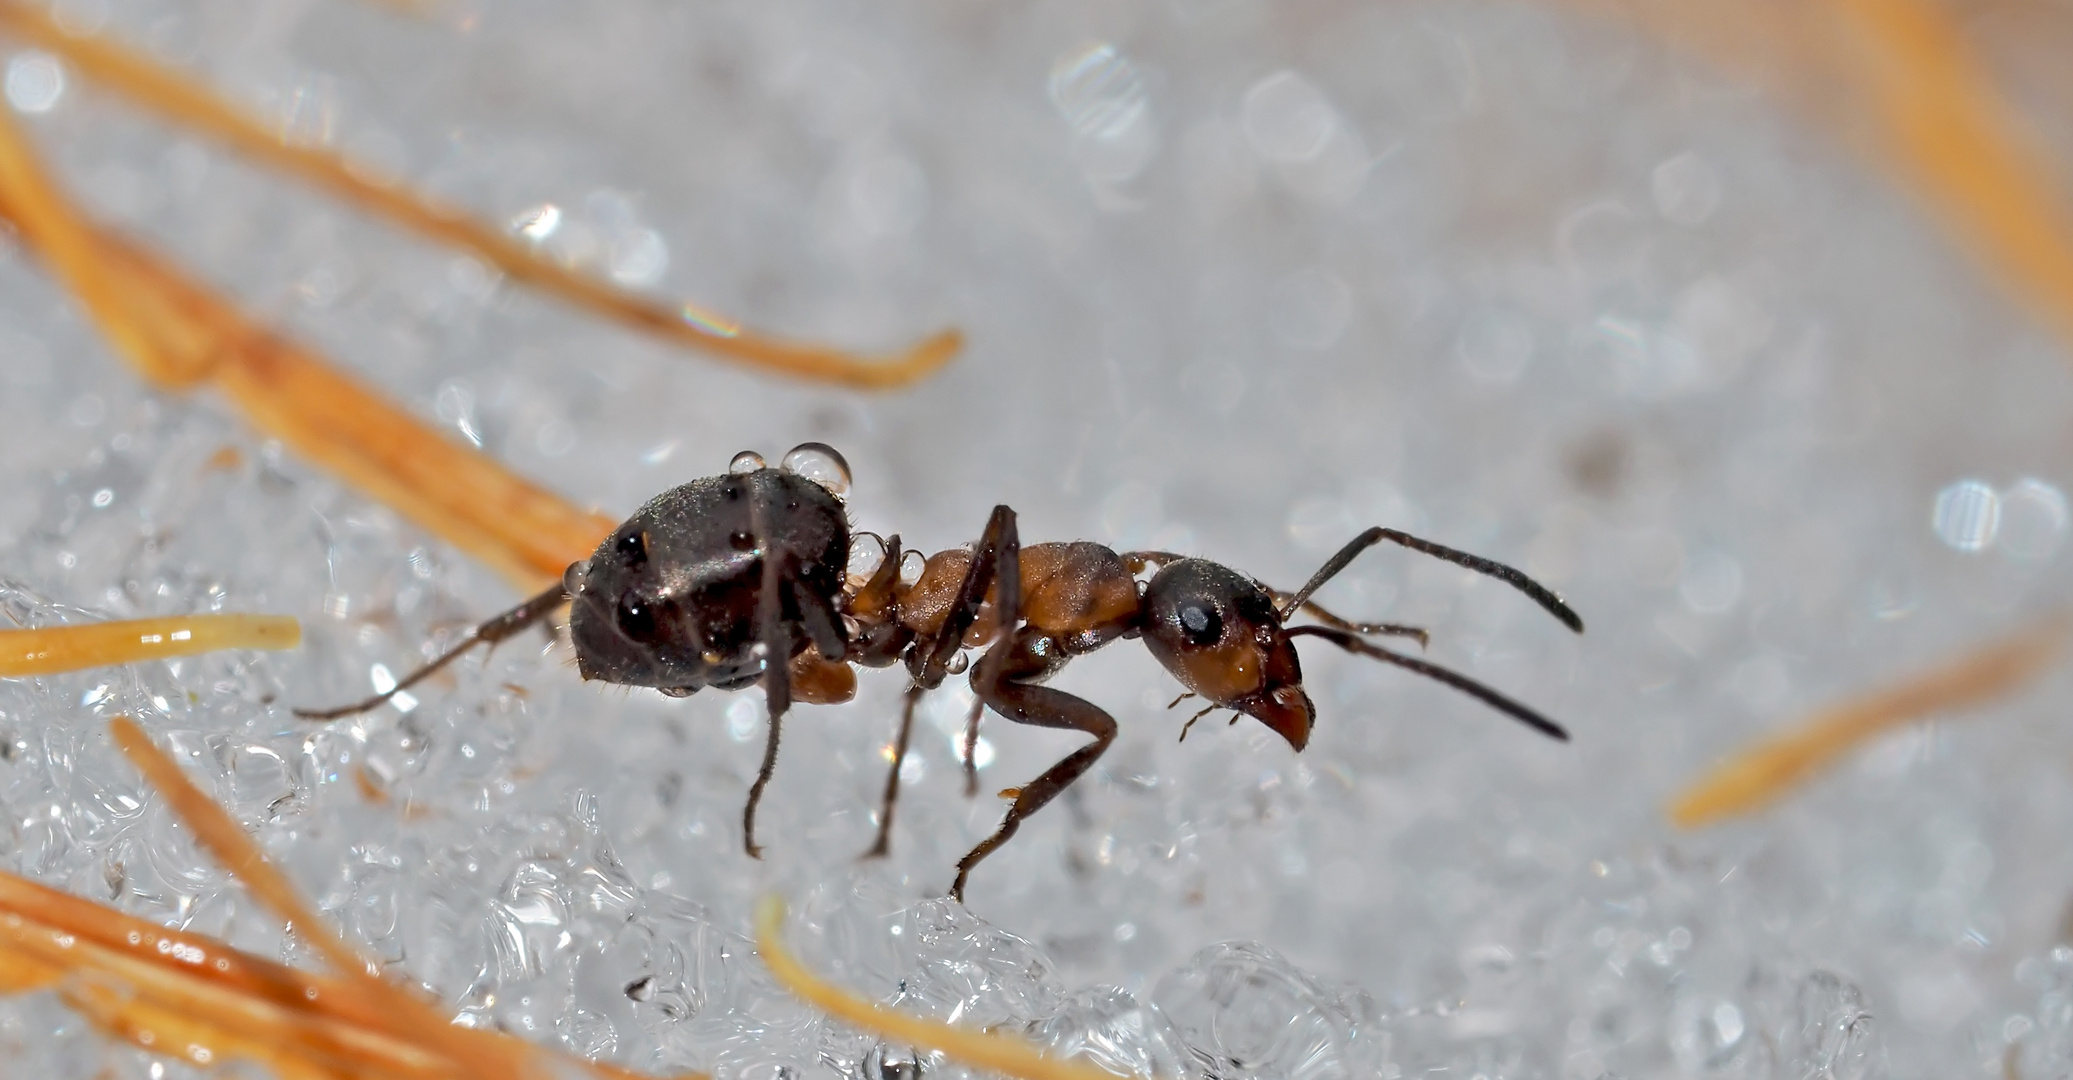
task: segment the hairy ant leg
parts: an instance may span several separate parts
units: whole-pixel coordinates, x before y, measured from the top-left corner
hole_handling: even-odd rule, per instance
[[[572,566],[563,581],[475,627],[466,638],[432,660],[412,671],[386,691],[358,702],[331,709],[293,709],[294,715],[305,720],[329,721],[373,710],[435,673],[478,646],[494,646],[544,621],[569,600],[571,593],[567,582],[578,575],[582,563]]]
[[[1014,644],[1021,614],[1021,552],[1017,523],[1013,510],[1001,505],[995,513],[1001,527],[992,554],[997,563],[995,571],[997,637],[972,673],[971,684],[976,692],[980,686],[998,681],[1001,666]],[[976,753],[979,725],[985,702],[984,695],[975,693],[975,699],[967,717],[962,744],[962,757],[966,783],[966,798],[976,797],[978,790]]]
[[[1390,663],[1444,684],[1479,700],[1497,710],[1558,741],[1569,741],[1569,736],[1564,728],[1539,713],[1468,677],[1438,665],[1376,646],[1349,632],[1329,627],[1305,625],[1287,628],[1288,637],[1317,636],[1349,652]]]
[[[999,504],[992,512],[953,601],[934,637],[918,641],[908,656],[912,680],[905,697],[902,721],[881,805],[878,836],[864,857],[886,855],[899,786],[899,776],[909,742],[915,709],[923,693],[939,688],[949,673],[949,662],[963,646],[964,635],[976,621],[989,590],[999,581],[1003,568],[1015,566],[1015,556],[1000,558],[1004,542],[1019,552],[1013,509]],[[881,565],[880,575],[889,564],[897,576],[898,540],[895,536],[888,545],[887,563]],[[1019,588],[1019,576],[1013,568],[1007,570],[1009,584]]]
[[[895,741],[891,764],[881,802],[878,831],[873,846],[864,853],[864,859],[888,855],[890,834],[900,782],[900,774],[909,745],[916,708],[925,688],[918,682],[911,682],[904,696],[901,723]]]
[[[999,636],[974,669],[970,682],[980,702],[1012,721],[1035,726],[1079,730],[1095,738],[1018,790],[1000,827],[960,860],[950,896],[962,904],[968,875],[975,866],[1014,835],[1023,819],[1039,810],[1084,774],[1112,743],[1118,731],[1116,721],[1102,709],[1071,694],[1020,680],[1049,675],[1062,663],[1060,644],[1039,628],[1022,626],[1020,547],[1013,516],[1009,510],[1000,539],[997,602]],[[967,747],[975,743],[975,723],[967,731]]]
[[[976,754],[980,720],[985,706],[984,701],[976,698],[968,711],[961,747],[960,756],[965,778],[965,798],[976,798],[979,788]]]
[[[1013,722],[1035,726],[1080,731],[1094,737],[1018,790],[999,828],[960,860],[950,892],[953,899],[963,902],[965,885],[972,868],[1014,836],[1023,820],[1038,811],[1087,772],[1112,744],[1118,731],[1117,723],[1105,710],[1077,696],[1020,679],[1044,675],[1056,669],[1055,642],[1040,631],[1026,627],[1013,634],[1013,643],[994,667],[975,671],[974,688],[987,706]]]
[[[1581,618],[1557,595],[1522,572],[1505,564],[1433,543],[1390,528],[1371,527],[1348,543],[1319,569],[1280,609],[1284,618],[1306,604],[1311,594],[1343,570],[1366,549],[1383,540],[1453,563],[1509,584],[1532,599],[1571,630],[1581,633],[1584,627]]]
[[[755,815],[763,793],[773,774],[780,740],[782,719],[791,704],[790,661],[792,637],[785,619],[783,599],[787,592],[799,595],[784,570],[784,555],[767,541],[770,535],[764,505],[758,500],[750,505],[751,530],[762,556],[760,584],[756,599],[755,620],[755,642],[765,658],[761,682],[765,691],[768,726],[766,746],[756,779],[752,783],[744,808],[744,849],[751,858],[761,859],[761,850],[754,840]],[[811,603],[801,601],[802,620]],[[839,625],[833,631],[838,640],[842,637]],[[836,649],[834,655],[840,657],[843,649]]]

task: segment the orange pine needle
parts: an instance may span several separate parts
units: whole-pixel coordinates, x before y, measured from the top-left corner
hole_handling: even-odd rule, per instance
[[[1917,195],[1953,239],[2073,348],[2073,224],[2061,196],[2065,182],[2027,133],[1957,19],[1975,8],[1916,0],[1692,0],[1676,3],[1621,0],[1559,0],[1562,6],[1623,20],[1727,69],[1744,74],[1885,163]]]
[[[785,947],[781,936],[786,907],[780,898],[768,895],[756,904],[755,929],[758,954],[778,982],[804,1001],[828,1015],[890,1041],[938,1052],[966,1066],[1023,1080],[1117,1080],[1114,1074],[1084,1062],[1050,1056],[1028,1040],[1012,1035],[961,1027],[885,1008],[823,981],[806,969]]]
[[[51,184],[8,111],[0,109],[0,211],[15,222],[30,245],[40,250],[55,275],[84,305],[121,356],[157,381],[174,384],[190,383],[206,371],[206,362],[179,354],[173,338],[160,327],[146,324],[134,298],[122,291],[120,281],[100,269],[100,250],[91,229],[74,213],[68,200]]]
[[[176,763],[159,750],[134,722],[120,715],[110,722],[110,732],[121,751],[167,801],[177,816],[192,830],[198,843],[245,885],[255,898],[293,926],[334,969],[343,974],[368,971],[369,965],[306,906],[290,883],[272,866],[239,825],[185,777]]]
[[[512,278],[618,322],[756,369],[862,389],[883,389],[912,383],[946,364],[961,347],[961,335],[953,330],[939,332],[902,353],[881,357],[863,357],[828,347],[785,341],[737,329],[717,333],[707,328],[711,321],[693,306],[672,305],[637,297],[542,258],[526,245],[455,210],[372,178],[330,149],[286,143],[280,134],[192,81],[110,41],[67,35],[44,10],[12,0],[0,0],[0,26],[66,59],[84,75],[176,123],[213,136],[243,154],[327,190],[343,200],[444,245],[466,249]]]
[[[1870,738],[1917,718],[1987,702],[2013,692],[2050,668],[2059,659],[2068,638],[2068,621],[2061,617],[2024,631],[1924,675],[1825,710],[1795,729],[1762,742],[1719,765],[1680,795],[1669,807],[1669,817],[1678,825],[1690,829],[1763,808],[1784,796]]]
[[[397,1025],[388,993],[370,993],[366,981],[314,975],[245,953],[211,937],[163,928],[0,871],[0,994],[54,987],[62,997],[99,1026],[143,1048],[211,1066],[240,1058],[261,1063],[283,1077],[337,1078],[358,1077],[448,1078],[464,1074],[451,1059],[413,1039]],[[506,1043],[513,1053],[543,1055],[605,1080],[640,1080],[639,1074],[613,1066],[587,1062],[492,1031],[463,1031],[466,1038]]]
[[[166,800],[204,848],[241,881],[252,895],[302,934],[335,971],[361,979],[370,994],[384,999],[400,1029],[417,1041],[467,1065],[469,1073],[482,1077],[530,1077],[542,1074],[520,1051],[472,1036],[468,1030],[452,1026],[423,1001],[375,976],[369,962],[360,956],[305,904],[288,880],[266,860],[259,848],[223,810],[188,781],[175,762],[155,747],[141,729],[124,716],[110,722],[110,732],[124,753]]]
[[[19,132],[0,114],[0,213],[18,222],[25,240],[53,262],[124,356],[156,383],[178,386],[207,375],[260,426],[299,452],[530,590],[588,554],[617,522],[571,505],[497,464],[491,457],[448,439],[354,380],[245,317],[235,306],[143,249],[86,222],[43,178]]]
[[[30,629],[0,630],[0,677],[23,677],[196,654],[222,649],[287,650],[300,645],[300,624],[292,617],[272,615],[217,614],[166,617]]]
[[[2063,342],[2073,346],[2073,225],[2063,208],[2061,182],[2010,124],[2011,111],[1947,10],[1922,0],[1828,0],[1845,29],[1848,60],[1884,128],[1891,149],[1957,235],[2053,326]]]

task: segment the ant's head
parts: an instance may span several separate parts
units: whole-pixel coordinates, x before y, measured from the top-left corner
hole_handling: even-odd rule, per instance
[[[571,631],[580,670],[585,678],[685,692],[707,686],[732,689],[756,680],[774,650],[787,660],[805,644],[804,611],[828,612],[844,581],[849,533],[844,509],[833,485],[792,465],[798,449],[778,469],[744,455],[730,474],[693,481],[652,499],[605,540],[588,561],[571,567],[564,584],[572,599]],[[765,595],[764,559],[780,559],[776,598],[784,631],[795,640],[758,642],[758,614]],[[815,623],[833,625],[833,614]]]
[[[1184,559],[1164,565],[1147,585],[1140,633],[1149,651],[1186,688],[1212,703],[1258,718],[1299,752],[1307,744],[1315,708],[1301,686],[1300,664],[1272,596],[1262,585],[1223,566],[1199,559]]]

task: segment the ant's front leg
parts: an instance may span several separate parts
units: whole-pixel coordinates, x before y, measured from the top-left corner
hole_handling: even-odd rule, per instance
[[[996,505],[959,587],[958,594],[935,637],[915,643],[917,662],[911,660],[913,677],[904,702],[902,720],[881,805],[878,834],[872,847],[864,854],[867,858],[886,854],[899,785],[899,778],[909,742],[916,707],[923,692],[939,687],[948,674],[949,662],[962,647],[964,635],[977,619],[988,592],[999,580],[1019,591],[1019,544],[1014,510],[1006,505]]]
[[[1113,742],[1118,730],[1115,720],[1098,706],[1067,693],[1021,680],[1056,671],[1055,643],[1033,628],[1024,628],[1002,643],[1013,642],[1012,647],[991,649],[986,659],[993,662],[975,671],[973,687],[987,707],[1015,722],[1043,727],[1076,730],[1094,736],[1094,740],[1065,757],[1028,784],[1015,791],[1014,800],[998,830],[961,859],[950,893],[961,904],[970,870],[1015,834],[1023,820],[1043,807],[1088,771]]]
[[[479,625],[463,640],[429,662],[412,671],[386,691],[358,702],[336,708],[319,710],[295,709],[293,715],[306,720],[329,721],[375,709],[435,673],[474,648],[483,645],[493,646],[542,622],[569,600],[572,594],[565,582],[576,579],[581,564],[575,564],[561,582]]]
[[[792,584],[785,558],[773,549],[772,531],[766,519],[761,499],[751,505],[751,529],[762,550],[761,576],[755,616],[755,641],[763,653],[764,665],[762,684],[765,691],[768,730],[764,755],[744,808],[744,848],[749,857],[761,859],[760,847],[754,841],[755,815],[763,793],[772,776],[780,740],[782,718],[791,703],[790,668],[792,633],[784,617],[783,597]]]

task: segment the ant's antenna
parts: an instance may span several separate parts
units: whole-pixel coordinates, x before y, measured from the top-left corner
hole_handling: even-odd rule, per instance
[[[1388,540],[1410,549],[1442,559],[1505,582],[1525,594],[1573,631],[1583,633],[1583,621],[1559,596],[1520,571],[1504,564],[1426,541],[1394,529],[1372,527],[1343,547],[1300,589],[1283,605],[1280,614],[1285,618],[1299,609],[1313,592],[1342,571],[1366,549],[1383,540]]]
[[[1558,741],[1569,742],[1569,735],[1564,728],[1537,712],[1468,677],[1431,663],[1375,646],[1351,633],[1330,627],[1305,625],[1290,628],[1286,631],[1289,636],[1307,635],[1321,637],[1347,651],[1397,665],[1456,689]]]
[[[352,704],[330,709],[293,709],[292,713],[303,720],[327,721],[373,710],[412,687],[476,647],[486,645],[491,647],[544,620],[570,600],[571,593],[563,582],[557,582],[554,586],[478,626],[451,648],[408,674],[388,690]],[[574,576],[575,566],[565,578]]]

